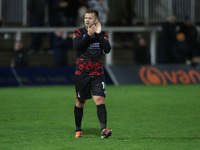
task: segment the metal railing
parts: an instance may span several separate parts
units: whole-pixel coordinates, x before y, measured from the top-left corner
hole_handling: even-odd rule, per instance
[[[135,8],[133,8],[135,12],[135,18],[133,18],[133,19],[135,23],[139,22],[144,23],[148,25],[150,23],[163,23],[169,15],[173,14],[177,17],[177,21],[180,22],[184,21],[185,17],[185,15],[189,15],[193,19],[195,23],[199,23],[200,21],[200,0],[134,0],[135,6]],[[28,6],[29,0],[0,0],[0,17],[3,16],[5,21],[6,22],[21,23],[25,26],[27,25],[28,21],[29,13]],[[47,21],[48,17],[48,12],[46,8],[45,10],[45,15],[46,17],[44,21]],[[47,4],[46,7],[48,7]]]
[[[23,25],[27,25],[28,7],[27,2],[28,4],[28,0],[0,0],[0,17],[3,17],[5,22],[10,23],[22,23]]]
[[[116,32],[149,32],[150,40],[150,48],[151,60],[151,64],[154,65],[156,64],[156,56],[157,38],[157,33],[161,31],[161,27],[123,27],[106,27],[102,29],[107,32],[109,37],[110,45],[111,43],[112,48],[111,52],[107,55],[106,56],[106,65],[113,65],[113,59],[114,47],[112,46],[114,42],[113,41],[113,33]],[[31,33],[38,32],[45,33],[54,32],[59,28],[0,28],[0,33],[15,33],[16,36],[15,37],[16,40],[22,40],[22,33]],[[68,32],[73,32],[79,27],[70,27],[66,28],[62,28],[66,36]],[[197,27],[197,30],[200,31],[200,27]]]
[[[149,32],[150,34],[150,42],[151,60],[151,64],[156,64],[156,33],[161,30],[161,27],[122,27],[106,27],[102,29],[107,32],[109,37],[109,39],[111,46],[114,42],[113,41],[113,33],[116,32]],[[43,33],[54,32],[59,28],[0,28],[0,33],[15,33],[15,39],[18,40],[22,40],[22,33],[28,33],[41,32]],[[105,64],[108,65],[112,65],[113,63],[113,58],[114,48],[112,45],[112,51],[107,55],[106,56],[106,60]],[[77,27],[70,27],[66,28],[61,28],[65,33],[66,36],[68,32],[74,32]]]
[[[172,14],[176,16],[178,22],[182,22],[185,20],[185,16],[188,15],[194,20],[195,23],[200,22],[200,9],[199,11],[200,5],[200,1],[198,0],[135,0],[135,15],[134,22],[141,22],[146,24],[147,25],[150,23],[163,23],[169,15],[173,15]]]

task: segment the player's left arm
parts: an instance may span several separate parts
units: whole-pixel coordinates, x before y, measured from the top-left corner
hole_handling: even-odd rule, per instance
[[[100,44],[102,48],[105,53],[109,53],[111,49],[111,46],[109,42],[107,33],[105,31],[104,33],[102,32],[98,34],[97,33],[97,37],[99,40]]]
[[[98,22],[97,21],[96,26],[97,27],[96,34],[102,48],[104,53],[109,53],[111,49],[111,47],[109,41],[108,36],[106,32],[102,32],[101,29],[101,24],[102,23]]]

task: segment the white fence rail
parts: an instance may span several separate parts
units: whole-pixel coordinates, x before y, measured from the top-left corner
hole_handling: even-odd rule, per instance
[[[107,32],[108,32],[109,40],[111,44],[111,46],[113,42],[113,33],[116,32],[149,32],[150,38],[150,46],[151,60],[151,64],[154,65],[156,64],[156,53],[157,37],[157,32],[161,31],[161,27],[106,27],[102,29]],[[45,33],[54,32],[59,28],[0,28],[0,33],[15,33],[16,37],[15,36],[16,40],[21,40],[22,38],[22,33],[28,33],[41,32]],[[112,49],[111,53],[107,55],[106,56],[106,65],[112,65],[113,63],[113,59],[114,47],[112,46]],[[70,27],[66,28],[62,28],[65,33],[66,36],[68,32],[74,32],[77,27]],[[200,31],[200,27],[197,27],[197,30]]]
[[[125,28],[119,27],[105,27],[103,30],[107,32],[109,37],[109,40],[111,44],[111,46],[113,42],[113,33],[116,32],[149,32],[150,34],[150,41],[151,59],[151,64],[156,64],[156,33],[162,29],[159,27],[123,27]],[[16,37],[15,36],[16,40],[21,40],[22,38],[22,33],[28,33],[41,32],[43,33],[54,32],[59,28],[0,28],[0,33],[15,33]],[[111,53],[107,55],[106,56],[106,65],[112,65],[113,63],[113,59],[114,47],[112,46],[112,49]],[[73,32],[78,28],[74,27],[69,27],[67,28],[62,28],[65,33],[66,36],[67,34],[67,32]]]

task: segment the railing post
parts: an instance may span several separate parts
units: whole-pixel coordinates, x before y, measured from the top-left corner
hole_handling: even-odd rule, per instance
[[[21,31],[17,31],[15,37],[15,41],[21,41],[22,40],[21,33],[22,35]]]
[[[0,17],[2,17],[2,0],[0,0]]]
[[[191,5],[190,8],[191,6],[190,11],[191,19],[195,21],[195,0],[191,0],[190,3],[191,1]]]
[[[144,0],[144,14],[145,24],[148,25],[149,23],[149,0]]]
[[[151,59],[150,57],[151,65],[155,65],[156,63],[156,31],[157,30],[153,29],[150,34],[150,40],[151,38],[150,43],[150,53]]]
[[[109,40],[111,47],[111,52],[108,54],[106,54],[105,59],[106,59],[105,64],[108,65],[112,65],[113,63],[113,50],[114,52],[113,43],[113,31],[109,30],[108,32]]]
[[[48,5],[46,1],[45,3],[45,5],[44,12],[45,10],[44,15],[44,22],[47,23],[48,23],[49,18],[49,14]]]
[[[27,12],[28,14],[27,7],[28,7],[27,4],[27,0],[23,0],[23,19],[22,17],[23,21],[22,19],[23,23],[23,26],[26,26],[27,24]]]
[[[173,7],[172,0],[168,0],[168,12],[170,12],[166,15],[169,16],[173,14],[173,8],[172,10]]]

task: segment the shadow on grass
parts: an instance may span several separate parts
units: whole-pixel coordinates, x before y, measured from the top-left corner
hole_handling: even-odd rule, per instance
[[[101,130],[98,128],[84,128],[83,131],[84,135],[91,135],[98,136],[99,137],[101,133]]]

